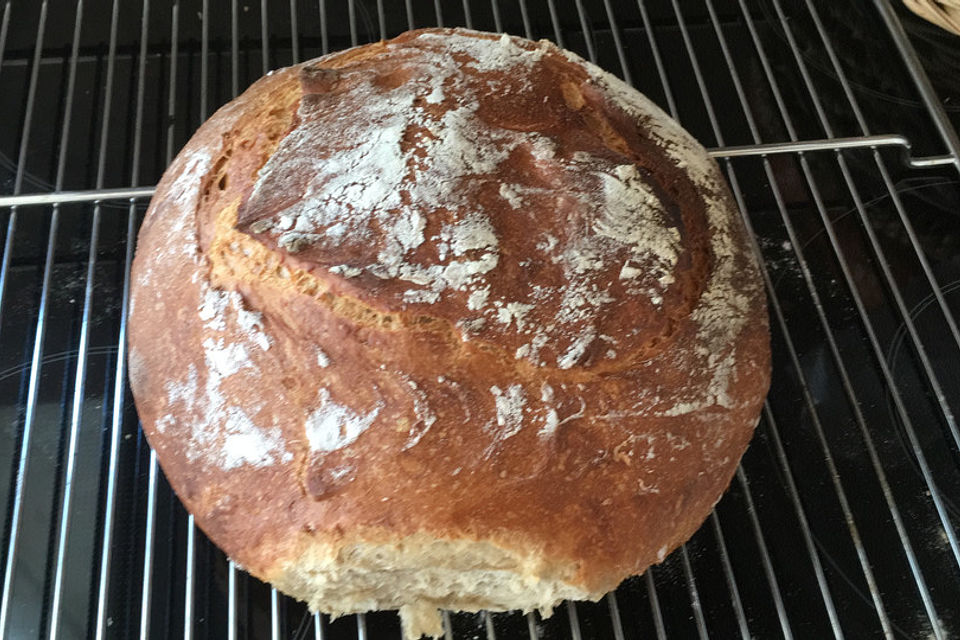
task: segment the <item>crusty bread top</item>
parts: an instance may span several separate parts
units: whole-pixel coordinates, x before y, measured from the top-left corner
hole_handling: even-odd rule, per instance
[[[569,369],[613,361],[618,369],[667,346],[677,318],[685,318],[703,291],[708,263],[706,224],[698,194],[675,167],[665,172],[663,154],[650,154],[633,120],[613,117],[600,88],[585,83],[589,73],[550,45],[429,33],[392,42],[381,55],[376,47],[334,63],[309,64],[300,70],[302,96],[294,126],[259,173],[250,196],[240,208],[238,228],[323,281],[334,293],[350,295],[381,312],[404,311],[446,321],[465,339],[497,344],[531,365]]]
[[[141,419],[172,485],[213,540],[257,575],[268,578],[306,542],[427,533],[526,546],[572,567],[582,584],[606,586],[642,569],[691,534],[725,487],[751,435],[768,382],[769,354],[762,286],[742,228],[718,170],[699,145],[654,105],[612,76],[553,45],[459,30],[423,30],[312,61],[265,77],[203,125],[164,176],[142,229],[134,269],[129,372]]]

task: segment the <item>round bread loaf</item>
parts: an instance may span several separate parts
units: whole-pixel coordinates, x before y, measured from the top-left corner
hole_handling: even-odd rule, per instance
[[[769,382],[769,340],[762,284],[746,234],[716,165],[693,139],[651,102],[610,74],[551,44],[468,30],[419,30],[273,72],[217,112],[200,128],[164,174],[143,224],[134,265],[129,324],[131,384],[144,429],[170,483],[205,533],[245,569],[317,609],[335,614],[399,607],[407,637],[441,633],[438,609],[550,609],[563,599],[594,599],[663,558],[695,532],[725,490],[753,432]]]

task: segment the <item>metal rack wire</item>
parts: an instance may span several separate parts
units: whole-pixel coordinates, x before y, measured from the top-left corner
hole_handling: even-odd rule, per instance
[[[5,1],[0,22],[0,211],[6,223],[0,277],[0,416],[8,437],[0,440],[0,495],[5,513],[1,637],[367,638],[399,636],[396,616],[382,612],[329,621],[250,578],[210,544],[173,496],[140,432],[125,382],[125,323],[129,268],[137,229],[154,181],[197,124],[266,70],[418,26],[455,25],[552,39],[633,82],[700,138],[721,162],[763,262],[771,313],[775,381],[758,432],[728,493],[695,537],[660,565],[596,603],[567,604],[553,618],[516,614],[445,614],[446,637],[610,638],[679,637],[952,637],[960,633],[960,429],[960,336],[955,315],[960,299],[960,141],[891,4],[880,0],[842,16],[834,3],[811,0],[602,0],[461,0],[456,2],[171,0],[96,0],[24,2]],[[871,61],[852,64],[848,49],[866,46]]]

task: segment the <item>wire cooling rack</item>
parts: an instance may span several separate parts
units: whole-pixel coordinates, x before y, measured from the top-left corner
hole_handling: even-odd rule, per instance
[[[376,613],[328,620],[244,574],[207,541],[169,489],[140,430],[126,385],[125,344],[128,273],[138,226],[154,184],[173,155],[209,114],[269,69],[423,26],[462,26],[551,39],[626,79],[654,99],[711,149],[726,174],[763,263],[770,306],[775,375],[760,427],[727,494],[695,537],[661,564],[595,603],[564,604],[551,618],[519,614],[445,614],[446,636],[458,638],[872,637],[945,638],[960,636],[960,429],[960,334],[955,317],[960,301],[960,146],[956,133],[957,107],[940,101],[891,2],[835,3],[824,0],[517,0],[405,1],[81,0],[5,1],[0,24],[0,390],[0,496],[4,520],[0,638],[397,638],[400,630],[394,613]]]

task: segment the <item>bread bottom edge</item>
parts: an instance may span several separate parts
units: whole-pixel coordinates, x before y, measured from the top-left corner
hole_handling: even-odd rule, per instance
[[[388,542],[360,542],[337,544],[315,541],[302,545],[300,555],[287,563],[270,580],[279,590],[307,603],[311,611],[328,613],[335,616],[377,610],[399,609],[404,640],[415,640],[423,635],[437,637],[444,633],[440,610],[469,611],[539,610],[546,617],[563,600],[597,600],[608,590],[590,591],[575,584],[576,564],[548,561],[536,550],[511,550],[487,541],[440,539],[420,534]]]

